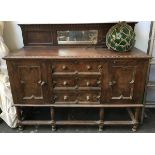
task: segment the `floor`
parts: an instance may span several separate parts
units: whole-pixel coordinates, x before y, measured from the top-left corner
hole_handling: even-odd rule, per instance
[[[5,124],[1,119],[0,122],[0,133],[51,133],[51,127],[49,126],[26,126],[23,131],[19,131],[18,128],[14,129],[12,129]],[[56,131],[53,133],[98,133],[98,127],[96,126],[58,126]],[[143,124],[141,124],[137,131],[137,133],[151,133],[155,132],[155,109],[151,109],[153,110],[147,110],[146,112],[146,116],[147,116],[144,120]],[[114,126],[110,127],[106,126],[108,127],[104,127],[103,133],[132,133],[131,128],[130,126]]]

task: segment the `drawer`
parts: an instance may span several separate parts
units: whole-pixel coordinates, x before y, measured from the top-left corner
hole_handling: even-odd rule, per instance
[[[78,83],[79,87],[100,87],[101,85],[101,78],[99,77],[93,77],[89,76],[91,77],[79,77],[79,85]]]
[[[67,93],[63,92],[58,92],[60,93],[55,93],[54,96],[54,103],[56,104],[61,103],[59,104],[63,103],[67,103],[71,102],[74,103],[77,99],[77,94],[76,93],[72,93],[66,92]]]
[[[101,67],[103,66],[98,62],[93,62],[95,61],[91,62],[92,61],[88,62],[86,61],[82,61],[78,63],[78,71],[81,72],[99,72]]]
[[[75,104],[100,104],[101,93],[97,91],[79,91],[78,93],[66,92],[60,91],[62,92],[58,92],[54,93],[54,103],[57,104],[70,104],[68,103]]]
[[[94,62],[84,61],[76,61],[76,60],[73,62],[74,61],[70,62],[65,62],[53,63],[52,67],[52,71],[53,73],[58,72],[74,72],[72,73],[79,72],[100,72],[100,67],[101,69],[102,65],[100,65],[100,62],[96,62],[92,61]]]
[[[58,72],[75,72],[77,67],[75,63],[73,62],[60,62],[58,63],[53,63],[52,68],[52,72],[55,72],[53,73]]]
[[[53,82],[54,87],[75,87],[76,85],[76,83],[75,78],[67,77],[54,77]]]
[[[95,103],[99,102],[97,103],[100,103],[101,93],[97,91],[81,91],[80,93],[79,91],[78,100],[79,104],[88,104],[92,102],[93,103],[94,102]]]

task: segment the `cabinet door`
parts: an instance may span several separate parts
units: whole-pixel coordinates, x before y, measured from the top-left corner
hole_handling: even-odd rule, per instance
[[[18,103],[25,104],[42,104],[46,103],[47,99],[47,95],[46,92],[48,91],[47,84],[46,69],[44,64],[37,62],[30,62],[24,61],[26,62],[19,63],[15,63],[13,68],[14,72],[14,83],[16,79],[16,92],[18,92]],[[14,88],[14,85],[13,86]]]
[[[121,102],[132,101],[134,100],[134,93],[136,86],[136,79],[137,69],[136,62],[121,61],[115,61],[110,64],[109,73],[110,77],[109,81],[110,93],[110,98],[111,100],[116,102],[121,100]]]

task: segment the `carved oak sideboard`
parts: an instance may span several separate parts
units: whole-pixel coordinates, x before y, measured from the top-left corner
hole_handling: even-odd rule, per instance
[[[50,40],[48,28],[49,24],[44,27],[33,25],[31,25],[25,28],[23,32],[25,47],[11,54],[4,58],[6,60],[7,64],[14,104],[17,110],[18,118],[18,122],[20,129],[24,125],[51,125],[53,130],[55,130],[56,125],[95,125],[99,126],[99,130],[102,131],[104,125],[131,125],[134,132],[136,130],[140,121],[141,112],[143,108],[143,97],[149,60],[149,56],[135,48],[129,52],[122,53],[114,52],[105,48],[102,46],[92,46],[76,46],[72,44],[73,47],[64,45],[61,46],[55,43],[55,46],[47,46],[41,47],[37,44],[45,44],[47,38]],[[79,107],[81,111],[86,108],[91,109],[97,109],[97,120],[86,119],[88,120],[57,119],[55,116],[57,111],[62,108],[64,112],[67,108],[71,108],[75,110]],[[38,108],[36,107],[44,108],[48,108],[49,118],[44,120],[28,120],[23,117],[23,111],[28,110],[27,115],[33,115],[31,112],[31,108]],[[123,115],[121,116],[121,120],[106,120],[106,109],[125,109],[131,118],[129,120],[125,120]],[[51,31],[50,36],[56,36],[52,28]],[[104,35],[103,27],[101,27],[100,31]],[[83,113],[82,118],[86,117],[87,113]],[[70,27],[72,29],[77,29],[77,27]],[[52,42],[57,42],[52,39]]]

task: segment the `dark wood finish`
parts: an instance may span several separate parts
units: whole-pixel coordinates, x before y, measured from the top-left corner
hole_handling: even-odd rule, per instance
[[[75,29],[76,30],[91,29],[96,27],[99,29],[100,33],[99,37],[104,37],[108,29],[112,24],[107,25],[105,24],[88,24],[87,26],[81,25],[53,25],[22,25],[25,46],[29,46],[33,43],[36,45],[44,44],[45,42],[51,44],[52,42],[52,47],[25,47],[11,54],[4,58],[7,62],[10,81],[14,102],[14,106],[16,106],[18,113],[19,126],[37,124],[43,125],[48,124],[52,126],[52,130],[54,131],[57,125],[75,124],[80,125],[98,125],[101,132],[104,125],[131,125],[133,126],[132,130],[134,131],[138,128],[140,114],[143,107],[143,96],[145,85],[147,70],[150,57],[141,51],[135,48],[129,52],[121,53],[112,51],[105,48],[95,47],[87,48],[89,47],[54,47],[56,44],[53,33],[57,30]],[[55,115],[57,108],[64,108],[62,107],[75,108],[79,107],[84,108],[98,108],[99,111],[98,120],[93,121],[75,120],[56,120]],[[50,107],[51,121],[47,120],[39,120],[41,121],[33,120],[21,120],[21,107],[27,108],[28,107]],[[122,116],[122,121],[108,121],[104,119],[104,110],[107,108],[131,108],[135,110],[128,110],[131,120],[124,121]]]
[[[106,37],[105,38],[107,31],[108,33],[109,28],[116,24],[117,23],[99,23],[95,24],[89,23],[91,24],[25,24],[20,24],[19,26],[21,27],[23,36],[24,45],[27,46],[67,46],[77,46],[77,44],[73,45],[58,45],[57,38],[57,31],[65,31],[72,30],[76,31],[81,30],[98,30],[98,37],[97,44],[95,45],[88,45],[91,46],[99,46],[106,47],[105,41]],[[132,22],[128,23],[133,29],[135,25],[135,22]],[[89,46],[87,45],[79,45],[82,46]]]

